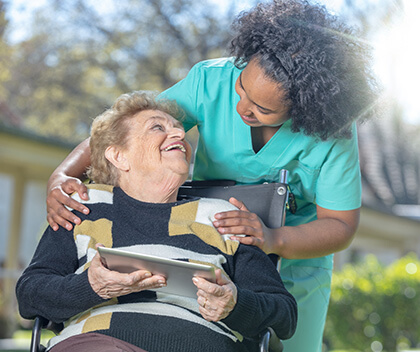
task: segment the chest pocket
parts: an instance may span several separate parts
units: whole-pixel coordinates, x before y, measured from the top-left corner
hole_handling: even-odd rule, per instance
[[[280,167],[275,167],[270,170],[270,176],[273,177],[273,180],[278,180],[279,175],[281,169],[285,169],[289,171],[289,175],[288,180],[290,188],[296,199],[302,205],[309,203],[315,203],[316,199],[316,184],[320,173],[320,169],[308,167],[308,166],[297,160],[293,160],[288,163]]]

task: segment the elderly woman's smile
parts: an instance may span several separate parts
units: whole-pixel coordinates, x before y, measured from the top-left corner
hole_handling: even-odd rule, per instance
[[[171,144],[163,149],[165,151],[179,150],[180,151],[184,153],[186,153],[186,148],[184,143],[180,142],[175,142]]]

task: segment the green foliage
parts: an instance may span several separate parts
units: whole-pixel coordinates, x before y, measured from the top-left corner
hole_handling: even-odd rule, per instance
[[[420,307],[420,262],[415,254],[411,254],[386,267],[380,264],[375,256],[369,256],[361,263],[354,265],[347,264],[342,271],[335,273],[333,277],[331,299],[327,320],[324,339],[330,348],[339,349],[349,348],[367,352],[394,351],[416,347],[420,346],[420,331],[419,327]]]

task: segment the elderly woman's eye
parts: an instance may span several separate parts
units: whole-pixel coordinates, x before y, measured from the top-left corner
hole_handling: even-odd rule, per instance
[[[152,126],[152,129],[155,130],[159,130],[164,131],[164,129],[163,125],[159,124],[156,124]]]

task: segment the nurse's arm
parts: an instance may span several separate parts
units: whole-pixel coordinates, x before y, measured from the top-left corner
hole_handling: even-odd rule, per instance
[[[81,219],[64,207],[67,206],[80,212],[87,214],[90,209],[68,196],[76,191],[82,199],[87,200],[88,198],[86,186],[81,181],[86,178],[85,172],[88,166],[90,166],[90,156],[89,139],[86,139],[77,146],[56,169],[52,174],[49,179],[47,187],[47,219],[52,228],[56,231],[59,225],[69,230],[73,229],[71,223],[79,224]]]
[[[353,239],[359,223],[360,209],[345,211],[336,211],[330,210],[317,206],[317,215],[318,219],[306,224],[295,226],[287,226],[277,229],[267,229],[267,237],[271,239],[270,250],[284,258],[293,259],[303,259],[323,256],[346,249],[351,243]]]
[[[340,251],[348,247],[351,243],[359,223],[360,209],[345,211],[336,211],[327,209],[317,206],[317,220],[304,224],[296,226],[285,226],[280,228],[274,229],[267,228],[263,223],[255,214],[251,213],[239,201],[236,205],[241,210],[227,212],[216,214],[215,226],[221,234],[244,234],[248,237],[231,237],[245,244],[258,246],[268,254],[273,253],[288,259],[303,259],[319,257]]]

